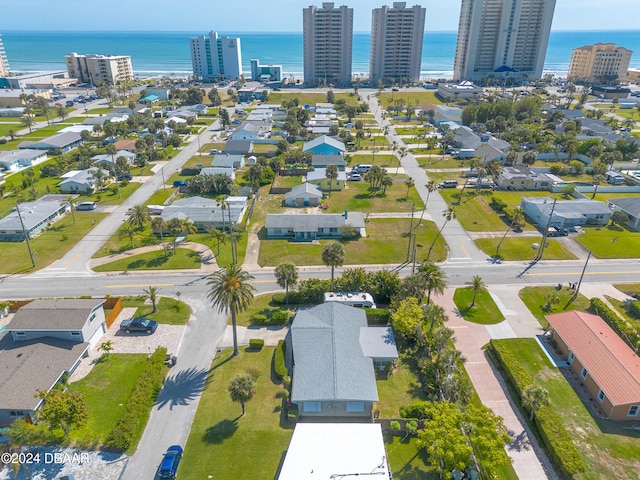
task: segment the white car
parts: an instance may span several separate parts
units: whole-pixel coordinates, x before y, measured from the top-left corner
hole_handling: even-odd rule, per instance
[[[360,181],[362,180],[362,176],[360,174],[356,173],[351,173],[348,178],[349,181]]]

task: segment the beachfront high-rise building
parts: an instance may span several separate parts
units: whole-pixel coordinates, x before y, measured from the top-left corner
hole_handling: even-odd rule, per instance
[[[202,80],[207,82],[211,81],[238,79],[242,74],[242,66],[241,45],[240,38],[236,38],[227,36],[219,36],[217,32],[212,31],[207,35],[191,38],[190,43],[193,69],[194,75],[197,79]]]
[[[251,59],[250,63],[251,67],[251,79],[255,81],[264,82],[278,82],[282,81],[282,65],[264,65],[259,63],[261,62],[257,59]]]
[[[116,85],[121,82],[129,82],[134,80],[132,65],[130,56],[112,55],[103,55],[95,54],[81,55],[74,52],[65,56],[65,60],[69,77],[76,78],[82,83],[87,83],[96,86],[103,84]]]
[[[491,83],[492,79],[503,83],[516,83],[541,77],[546,53],[556,0],[462,0],[458,34],[454,64],[454,81],[468,80],[483,83]]]
[[[352,80],[352,61],[353,9],[346,6],[334,7],[334,2],[323,2],[322,7],[312,6],[303,9],[303,38],[304,60],[304,82],[310,85],[350,85]]]
[[[616,46],[614,43],[596,43],[596,44],[579,47],[573,50],[568,72],[567,79],[574,82],[595,83],[617,82],[626,80],[631,57],[633,52],[623,47]]]
[[[6,55],[1,36],[0,34],[0,77],[9,75],[9,66]]]
[[[381,80],[385,83],[409,82],[414,83],[419,81],[422,55],[426,9],[418,5],[406,9],[406,2],[393,2],[393,7],[385,6],[373,9],[372,18],[370,56],[370,81],[375,82]]]

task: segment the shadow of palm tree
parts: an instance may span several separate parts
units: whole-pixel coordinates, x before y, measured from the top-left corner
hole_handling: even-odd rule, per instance
[[[186,370],[182,370],[166,379],[163,387],[158,396],[156,401],[158,410],[169,404],[170,409],[177,405],[187,405],[197,397],[203,390],[206,384],[207,377],[209,373],[207,369],[201,369],[191,368]]]
[[[221,444],[225,440],[231,437],[235,433],[238,428],[237,421],[239,417],[232,420],[226,419],[208,428],[203,436],[203,442],[211,444]]]

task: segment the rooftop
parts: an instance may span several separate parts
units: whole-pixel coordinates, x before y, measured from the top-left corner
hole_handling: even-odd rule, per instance
[[[82,328],[89,317],[91,311],[105,302],[105,299],[81,299],[73,300],[58,299],[54,300],[35,300],[23,306],[16,313],[6,329],[23,331],[36,330],[53,330],[57,331],[62,330],[77,330]]]

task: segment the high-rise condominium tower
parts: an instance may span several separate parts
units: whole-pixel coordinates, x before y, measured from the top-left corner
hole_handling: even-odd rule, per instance
[[[416,5],[410,8],[406,8],[406,2],[394,2],[393,7],[385,6],[373,9],[372,18],[370,58],[370,81],[375,82],[381,80],[388,83],[399,82],[418,82],[420,77],[420,71],[424,33],[426,9]]]
[[[240,38],[234,38],[226,36],[218,36],[218,33],[213,31],[206,35],[191,38],[190,42],[193,70],[195,78],[206,81],[214,81],[222,79],[238,79],[242,74],[242,68],[241,45]]]
[[[69,77],[75,78],[84,83],[88,83],[97,86],[103,84],[116,85],[122,82],[131,82],[134,78],[130,56],[90,54],[84,55],[73,52],[65,57]]]
[[[631,57],[633,52],[623,47],[616,46],[614,43],[596,43],[596,44],[584,46],[574,49],[572,53],[567,79],[571,81],[590,83],[611,82],[621,81],[626,79]]]
[[[537,79],[541,77],[555,6],[555,0],[462,0],[458,35],[454,65],[454,80],[469,80],[484,83],[490,82],[493,77],[500,82],[517,83],[527,79]]]
[[[303,9],[303,37],[304,59],[304,82],[313,85],[350,85],[352,78],[352,47],[353,25],[353,9],[345,6],[334,8],[334,2],[324,2],[321,8],[311,6]]]
[[[0,76],[7,76],[9,73],[9,67],[5,51],[2,40],[1,35],[0,34]]]

